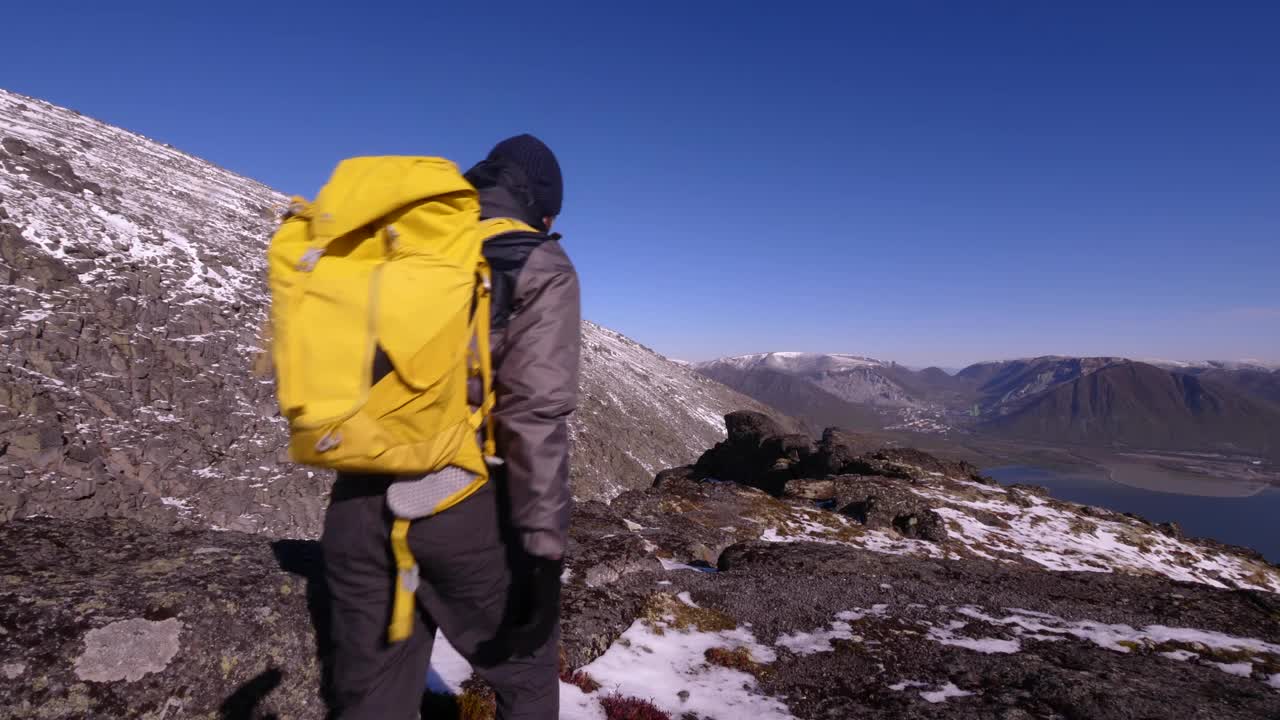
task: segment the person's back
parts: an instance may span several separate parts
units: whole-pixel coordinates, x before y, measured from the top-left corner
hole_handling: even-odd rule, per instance
[[[388,545],[387,488],[401,477],[339,475],[326,517],[323,544],[333,611],[335,701],[341,718],[416,718],[421,701],[434,637],[437,627],[495,690],[500,718],[549,720],[558,716],[559,593],[570,508],[567,419],[576,407],[580,335],[579,289],[575,269],[549,226],[560,212],[562,188],[559,166],[553,154],[537,139],[525,134],[502,142],[466,176],[480,194],[483,218],[508,218],[533,228],[501,234],[485,242],[484,253],[492,272],[491,342],[496,404],[493,414],[498,454],[490,482],[460,503],[410,525],[408,541],[420,571],[414,632],[407,640],[388,644],[386,636],[396,569]]]

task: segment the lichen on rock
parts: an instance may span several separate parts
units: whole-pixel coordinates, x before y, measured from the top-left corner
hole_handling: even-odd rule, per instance
[[[164,670],[179,651],[182,623],[174,618],[161,621],[151,621],[140,617],[115,622],[85,634],[85,652],[75,660],[75,674],[83,680],[101,682],[125,681],[132,682],[140,679],[147,674]]]

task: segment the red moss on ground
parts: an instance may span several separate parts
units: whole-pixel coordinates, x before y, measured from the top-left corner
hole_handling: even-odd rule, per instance
[[[630,697],[626,697],[616,693],[600,699],[608,720],[671,720],[670,715],[654,706],[651,702]]]

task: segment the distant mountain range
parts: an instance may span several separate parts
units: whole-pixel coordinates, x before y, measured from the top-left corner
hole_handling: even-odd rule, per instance
[[[1256,362],[1203,362],[1137,361],[1120,357],[1081,357],[1049,356],[973,364],[953,374],[936,367],[915,370],[899,364],[851,355],[785,352],[750,355],[695,364],[695,370],[791,415],[819,426],[835,424],[862,430],[883,429],[972,434],[1058,444],[1077,444],[1099,447],[1174,451],[1202,451],[1280,457],[1280,369]]]

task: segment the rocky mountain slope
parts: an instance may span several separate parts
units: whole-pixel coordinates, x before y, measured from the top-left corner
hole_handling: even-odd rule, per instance
[[[891,365],[875,360],[852,355],[790,352],[775,352],[719,359],[695,365],[696,369],[713,378],[720,374],[748,377],[758,372],[774,372],[803,378],[821,390],[847,403],[884,407],[900,407],[914,405],[916,400],[883,371]]]
[[[954,425],[947,417],[970,400],[970,387],[934,367],[918,372],[902,366],[854,355],[788,352],[775,352],[719,359],[693,365],[698,372],[815,427],[835,426],[863,430],[904,430],[948,433]]]
[[[0,91],[0,519],[39,514],[75,517],[135,517],[163,527],[183,524],[308,537],[318,533],[328,477],[289,464],[284,454],[285,426],[276,413],[271,379],[253,374],[266,306],[264,250],[284,195],[154,141],[39,101]],[[731,409],[761,406],[612,332],[587,323],[584,332],[583,410],[573,421],[575,493],[580,497],[605,499],[650,481],[653,469],[690,461],[722,432],[718,418]]]
[[[880,448],[861,436],[828,431],[820,443],[785,434],[762,415],[740,412],[729,417],[728,437],[691,466],[660,473],[653,487],[625,492],[610,505],[588,502],[576,507],[564,587],[561,717],[576,720],[912,718],[1047,720],[1157,718],[1261,720],[1280,716],[1280,570],[1245,551],[1182,537],[1175,527],[1054,500],[1035,487],[995,485],[969,467],[910,450]],[[0,717],[323,717],[328,630],[316,543],[207,532],[158,533],[126,521],[34,518],[0,525],[0,627],[0,671],[11,685]],[[431,718],[492,718],[492,695],[440,636],[423,705]]]
[[[576,493],[582,498],[607,500],[626,489],[648,486],[657,470],[690,461],[706,447],[724,437],[723,415],[730,411],[748,408],[777,415],[767,406],[666,358],[621,334],[590,322],[583,322],[583,359],[580,407],[570,426],[576,455],[572,470]],[[791,427],[791,420],[778,416],[779,420]]]

